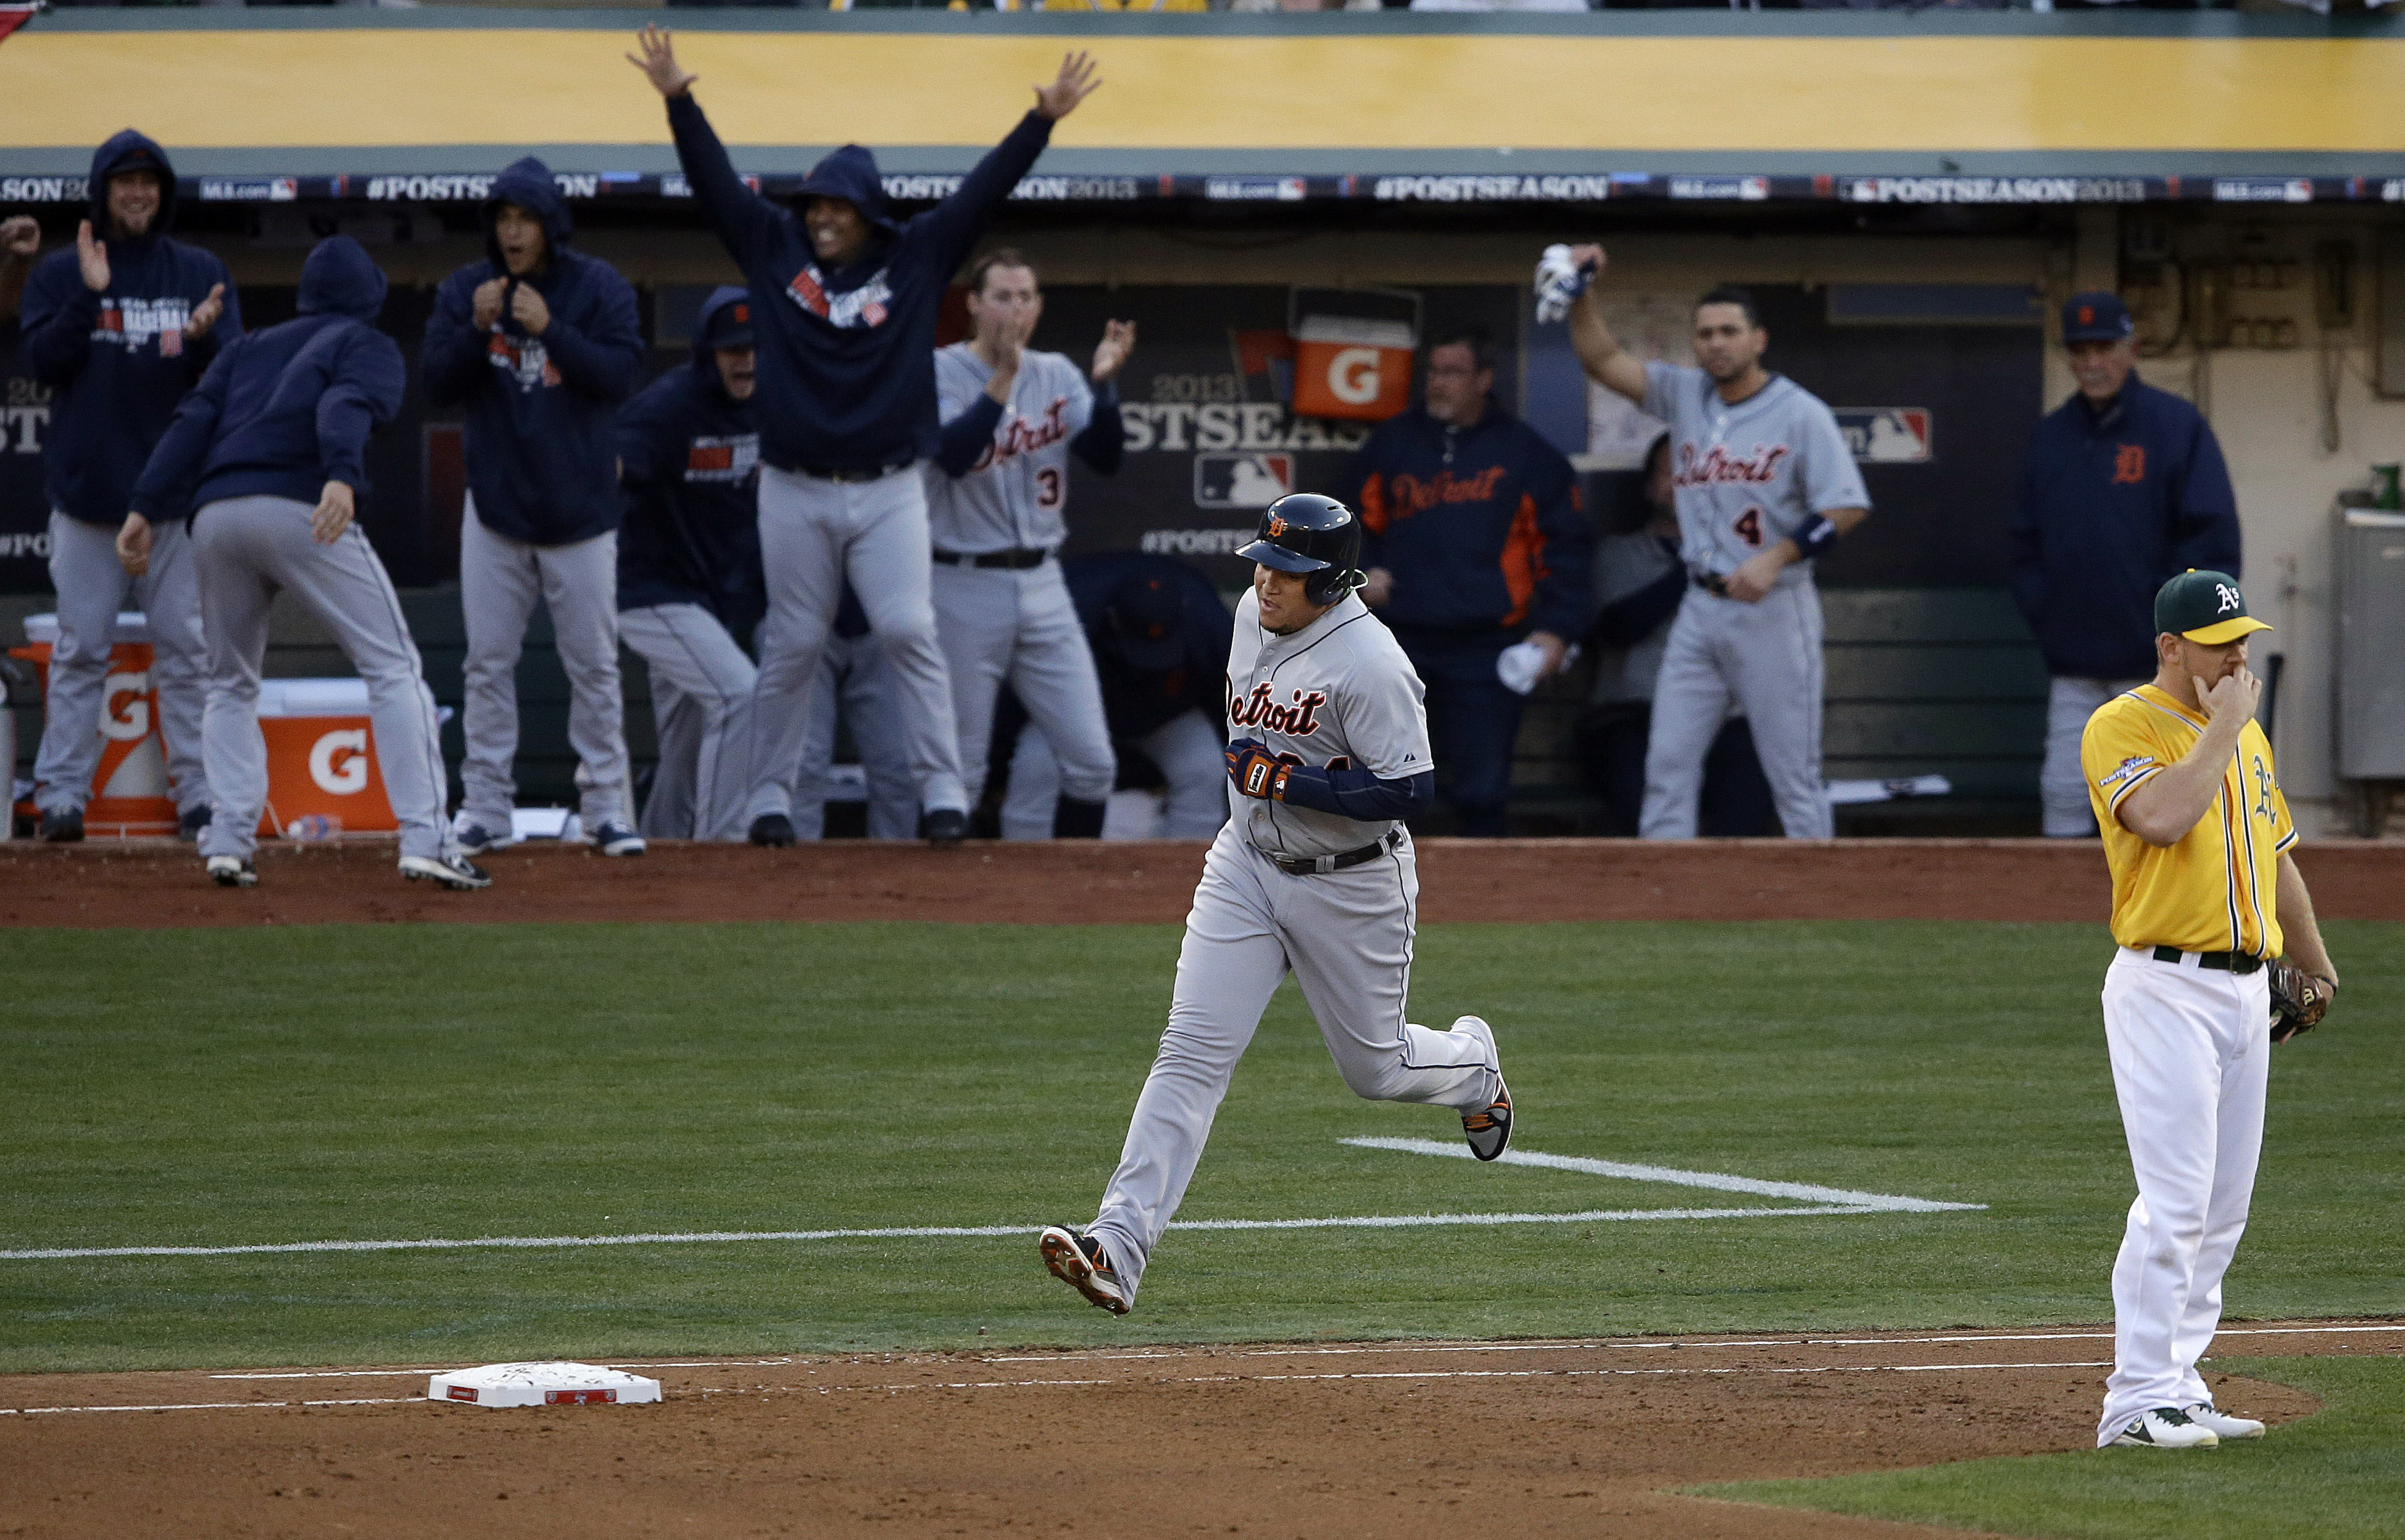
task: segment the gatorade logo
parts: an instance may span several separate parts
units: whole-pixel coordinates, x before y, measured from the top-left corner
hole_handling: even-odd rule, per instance
[[[1376,402],[1380,393],[1380,361],[1378,349],[1372,347],[1345,347],[1331,356],[1328,370],[1328,384],[1330,393],[1339,400],[1349,405],[1363,406]]]
[[[333,795],[354,795],[365,790],[369,779],[368,734],[364,728],[331,731],[320,736],[311,749],[308,761],[311,778],[319,790]]]
[[[2217,598],[2217,613],[2229,613],[2243,610],[2243,603],[2238,591],[2227,585],[2216,583],[2215,587]]]
[[[147,671],[109,673],[105,681],[105,707],[101,729],[103,736],[114,742],[135,742],[147,736],[152,729]]]

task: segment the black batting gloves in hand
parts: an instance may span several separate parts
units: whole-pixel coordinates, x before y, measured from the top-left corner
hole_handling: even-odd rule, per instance
[[[1239,793],[1247,797],[1263,800],[1276,799],[1282,795],[1287,767],[1257,740],[1238,739],[1230,743],[1225,751],[1230,777]]]

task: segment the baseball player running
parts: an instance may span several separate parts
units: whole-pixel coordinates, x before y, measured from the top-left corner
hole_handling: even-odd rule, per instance
[[[2234,577],[2193,569],[2162,585],[2153,604],[2158,671],[2153,679],[2103,704],[2084,727],[2081,758],[2113,880],[2112,933],[2119,946],[2101,994],[2111,1067],[2138,1189],[2113,1273],[2116,1365],[2107,1382],[2097,1444],[2185,1449],[2262,1435],[2262,1422],[2217,1410],[2195,1365],[2218,1330],[2224,1276],[2246,1220],[2261,1142],[2271,1044],[2317,1022],[2337,984],[2291,847],[2299,837],[2273,771],[2271,749],[2254,717],[2261,687],[2246,666],[2247,636],[2271,627],[2250,617]]]
[[[1096,1220],[1084,1231],[1047,1226],[1039,1246],[1048,1269],[1097,1306],[1123,1315],[1132,1306],[1151,1252],[1182,1200],[1219,1104],[1271,996],[1292,970],[1345,1082],[1361,1098],[1456,1108],[1476,1157],[1493,1161],[1511,1142],[1512,1108],[1489,1026],[1467,1015],[1442,1032],[1405,1021],[1417,891],[1413,846],[1399,820],[1430,805],[1435,784],[1421,684],[1399,645],[1358,598],[1360,528],[1352,511],[1332,498],[1297,493],[1265,510],[1256,539],[1236,553],[1257,563],[1253,588],[1238,604],[1227,675],[1232,815],[1211,847],[1187,924],[1168,1023]]]
[[[973,240],[1043,151],[1054,125],[1098,86],[1086,55],[1070,55],[1017,127],[935,207],[903,222],[890,217],[874,155],[855,144],[830,153],[804,179],[799,217],[752,191],[738,175],[689,89],[698,77],[677,63],[668,32],[646,25],[630,58],[665,99],[681,166],[750,287],[758,337],[757,394],[763,468],[759,518],[769,599],[754,706],[750,837],[763,845],[791,844],[793,791],[823,648],[847,575],[863,601],[900,687],[926,837],[937,845],[958,844],[969,830],[950,686],[933,616],[927,497],[919,467],[939,449],[933,343],[938,306]]]
[[[121,541],[126,567],[138,575],[155,553],[151,521],[196,504],[191,538],[210,665],[204,750],[218,812],[199,835],[208,875],[222,887],[252,887],[257,833],[267,793],[267,752],[257,721],[257,699],[274,596],[291,592],[333,636],[368,686],[374,752],[401,832],[401,874],[459,889],[486,888],[490,877],[461,856],[443,819],[444,777],[432,698],[388,576],[354,518],[369,431],[397,413],[406,377],[400,348],[372,326],[385,301],[387,279],[354,241],[339,235],[318,243],[305,260],[298,291],[299,318],[228,343],[181,406],[135,483]]]
[[[67,844],[84,838],[83,815],[103,748],[100,726],[115,618],[131,587],[148,619],[169,778],[183,837],[191,839],[209,819],[211,801],[201,749],[207,655],[184,519],[189,507],[160,503],[147,560],[130,583],[118,545],[134,482],[184,398],[227,342],[242,333],[238,299],[222,260],[204,249],[168,238],[177,202],[174,170],[157,143],[129,128],[112,136],[94,152],[90,175],[91,217],[79,228],[76,245],[41,259],[31,273],[22,300],[22,356],[32,374],[57,392],[43,450],[49,517],[49,573],[58,596],[59,639],[51,657],[45,722],[35,771],[41,839]]]
[[[1707,293],[1695,307],[1693,343],[1700,369],[1639,359],[1621,347],[1606,325],[1598,291],[1589,283],[1568,308],[1573,343],[1588,375],[1670,426],[1681,554],[1692,581],[1674,623],[1657,680],[1647,758],[1642,838],[1695,838],[1705,759],[1735,700],[1745,714],[1787,838],[1830,838],[1834,825],[1821,770],[1823,623],[1810,562],[1867,517],[1870,503],[1853,457],[1827,405],[1794,383],[1760,366],[1769,340],[1748,293],[1725,286]],[[1602,273],[1607,257],[1597,245],[1568,247],[1569,276],[1540,269],[1538,287],[1571,287]]]
[[[966,304],[974,335],[935,354],[941,445],[926,477],[935,564],[933,596],[951,685],[964,784],[983,789],[996,696],[1006,681],[1060,760],[1061,783],[1051,833],[1061,836],[1100,837],[1116,769],[1095,665],[1054,553],[1067,536],[1063,520],[1071,454],[1101,475],[1117,472],[1125,448],[1115,380],[1134,344],[1133,323],[1110,321],[1093,357],[1090,385],[1068,357],[1026,347],[1044,308],[1036,272],[1019,251],[1004,247],[981,258],[970,270]]]

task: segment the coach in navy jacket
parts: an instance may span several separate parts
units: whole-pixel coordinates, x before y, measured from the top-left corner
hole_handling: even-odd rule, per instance
[[[467,637],[459,841],[472,853],[512,838],[518,725],[514,672],[536,599],[546,601],[571,693],[568,735],[579,760],[580,823],[587,841],[612,856],[641,853],[628,810],[616,620],[616,533],[622,515],[613,433],[618,407],[640,383],[643,350],[634,289],[607,263],[570,249],[571,220],[553,175],[540,160],[527,156],[499,174],[484,212],[488,256],[446,278],[427,326],[421,361],[430,403],[463,405],[469,504],[461,525],[460,582]]]
[[[2052,681],[2046,763],[2041,775],[2046,833],[2067,837],[2093,833],[2094,825],[2078,756],[2079,735],[2089,713],[2110,696],[2155,673],[2153,595],[2166,580],[2192,567],[2240,574],[2242,541],[2238,512],[2224,457],[2211,427],[2191,404],[2136,377],[2133,322],[2117,296],[2098,290],[2074,296],[2064,307],[2063,329],[2078,392],[2040,422],[2031,440],[2020,497],[2010,525],[2014,597],[2036,637]]]
[[[1566,639],[1580,635],[1590,602],[1591,539],[1573,468],[1563,455],[1493,398],[1493,347],[1484,331],[1468,328],[1440,335],[1428,353],[1427,399],[1373,431],[1347,483],[1363,522],[1366,595],[1403,646],[1425,684],[1436,755],[1451,771],[1450,799],[1461,834],[1501,835],[1523,698],[1501,683],[1496,668],[1501,651],[1526,638],[1539,639],[1558,667]]]
[[[74,247],[55,251],[36,263],[23,294],[21,354],[31,372],[55,392],[43,456],[51,517],[49,571],[58,595],[60,637],[51,656],[44,733],[35,772],[43,838],[66,842],[82,838],[82,816],[102,749],[99,724],[114,619],[130,595],[148,616],[163,745],[182,833],[190,838],[210,816],[200,743],[206,663],[200,610],[182,524],[189,503],[163,509],[146,572],[131,581],[114,548],[136,477],[177,408],[224,343],[241,333],[240,307],[226,268],[214,254],[168,237],[177,204],[175,172],[161,146],[130,128],[112,136],[92,155],[90,217]]]

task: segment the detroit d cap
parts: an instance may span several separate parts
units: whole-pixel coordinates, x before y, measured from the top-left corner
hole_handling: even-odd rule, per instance
[[[2209,569],[2190,569],[2162,585],[2155,598],[2154,614],[2157,632],[2175,634],[2205,646],[2223,645],[2253,632],[2273,629],[2267,623],[2249,616],[2237,579],[2228,574]]]
[[[2117,341],[2132,335],[2135,324],[2128,309],[2117,296],[2108,291],[2098,290],[2076,293],[2064,304],[2062,315],[2062,333],[2065,343],[2088,341]]]

